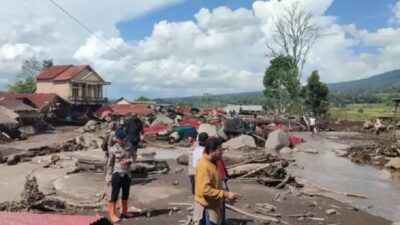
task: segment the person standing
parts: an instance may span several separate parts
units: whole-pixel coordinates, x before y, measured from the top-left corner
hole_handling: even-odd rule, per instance
[[[316,119],[314,115],[312,115],[309,120],[310,120],[310,130],[312,135],[314,135],[315,131]]]
[[[108,207],[110,219],[113,223],[117,223],[121,220],[116,214],[116,203],[118,199],[120,192],[122,188],[121,205],[121,217],[129,218],[134,216],[128,212],[128,205],[129,194],[131,182],[131,175],[130,173],[132,164],[136,158],[136,152],[132,152],[132,147],[130,142],[126,142],[125,140],[127,136],[126,132],[122,129],[118,129],[114,132],[117,139],[117,143],[109,149],[109,159],[107,164],[106,183],[110,189]]]
[[[125,130],[127,134],[127,139],[130,143],[132,147],[132,149],[135,153],[136,154],[140,142],[143,138],[144,133],[144,129],[142,121],[135,115],[136,116],[134,116],[130,118],[125,126]]]
[[[195,205],[193,215],[193,220],[195,224],[210,225],[221,225],[222,221],[222,206],[225,200],[234,200],[240,197],[237,193],[224,191],[222,187],[222,180],[215,164],[222,156],[223,152],[222,145],[222,141],[217,138],[215,139],[209,139],[206,143],[203,156],[197,165],[195,173]]]
[[[208,138],[208,137],[207,133],[200,133],[198,137],[198,144],[192,151],[189,158],[188,172],[190,181],[191,183],[191,189],[193,196],[195,192],[195,170],[199,160],[200,160],[203,154],[205,145]]]

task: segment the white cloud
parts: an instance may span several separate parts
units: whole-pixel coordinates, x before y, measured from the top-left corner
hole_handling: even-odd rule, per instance
[[[265,43],[270,40],[275,19],[295,0],[281,0],[255,1],[250,9],[242,9],[232,10],[226,6],[213,9],[200,9],[194,16],[194,20],[182,21],[160,21],[155,24],[151,34],[133,44],[122,38],[116,24],[124,20],[137,18],[159,8],[181,2],[182,0],[131,1],[117,0],[113,1],[97,0],[57,0],[57,2],[92,29],[117,51],[116,53],[95,37],[90,35],[73,21],[48,2],[44,1],[39,4],[33,0],[15,0],[4,4],[0,11],[0,86],[12,81],[12,74],[16,74],[22,60],[33,56],[54,58],[56,63],[68,63],[91,64],[105,79],[114,82],[107,92],[112,97],[146,95],[152,97],[160,97],[212,93],[226,93],[262,89],[262,79],[268,60],[265,56],[266,50]],[[399,29],[384,27],[375,32],[360,30],[353,24],[340,26],[336,22],[336,18],[325,14],[334,0],[300,0],[299,5],[315,14],[315,22],[321,26],[323,35],[315,44],[310,53],[304,74],[308,74],[313,70],[318,69],[323,80],[330,82],[355,79],[396,68],[400,63],[400,45],[395,38],[399,36]],[[357,52],[352,49],[367,46],[377,48],[377,52]]]
[[[392,19],[398,23],[400,23],[400,1],[398,1],[393,8],[392,11],[394,14],[394,18]]]

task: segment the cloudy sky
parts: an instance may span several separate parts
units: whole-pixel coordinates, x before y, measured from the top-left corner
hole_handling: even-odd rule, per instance
[[[107,96],[116,98],[122,96],[133,98],[142,95],[153,97],[166,97],[226,93],[262,90],[262,75],[269,63],[265,55],[267,50],[264,44],[270,40],[274,21],[284,8],[296,0],[272,0],[262,1],[238,0],[52,0],[60,5],[106,41],[115,51],[89,33],[47,0],[15,0],[3,2],[0,11],[0,90],[15,81],[15,76],[19,70],[22,60],[32,57],[40,59],[52,58],[56,64],[90,64],[99,74],[112,83],[106,90]],[[305,79],[311,71],[318,69],[324,82],[336,82],[363,78],[379,73],[400,68],[400,0],[299,0],[301,6],[313,13],[322,30],[322,36],[313,47],[310,53],[303,77]]]

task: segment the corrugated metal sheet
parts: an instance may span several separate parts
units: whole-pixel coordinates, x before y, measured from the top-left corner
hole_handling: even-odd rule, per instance
[[[96,225],[96,224],[100,225],[112,224],[104,219],[98,216],[89,216],[67,215],[43,214],[24,213],[14,212],[0,212],[0,225]]]
[[[18,123],[16,119],[20,116],[19,115],[15,113],[11,110],[3,106],[0,106],[0,124],[5,125],[17,125]]]
[[[51,67],[45,71],[44,71],[37,76],[37,80],[41,81],[42,80],[51,80],[53,79],[66,70],[73,65],[56,65]]]
[[[56,94],[50,93],[47,94],[43,93],[39,94],[35,93],[0,93],[0,98],[11,99],[21,99],[25,98],[32,102],[36,107],[39,111],[41,111],[51,104],[58,100],[56,99],[58,98]]]
[[[23,111],[28,112],[33,112],[38,111],[38,110],[26,104],[24,104],[22,100],[16,99],[0,99],[0,105],[1,105],[15,112],[19,112]]]

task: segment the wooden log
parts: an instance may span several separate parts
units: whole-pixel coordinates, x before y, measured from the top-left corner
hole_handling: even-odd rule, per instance
[[[226,208],[231,210],[237,213],[241,214],[259,221],[268,222],[272,222],[277,223],[281,222],[281,221],[275,218],[270,216],[260,215],[253,214],[242,210],[231,205],[227,204],[225,204],[225,206]]]
[[[291,174],[287,175],[285,179],[279,184],[275,187],[279,189],[280,189],[284,187],[290,180],[292,176],[290,175]]]
[[[251,175],[259,171],[268,168],[266,167],[271,167],[271,164],[265,164],[265,165],[259,168],[249,172],[248,173],[241,176],[238,178],[243,178]]]
[[[252,172],[252,174],[268,166],[265,166],[270,164],[260,163],[249,163],[251,164],[246,164],[242,165],[229,169],[228,170],[228,174],[230,174],[230,177],[238,177]],[[239,177],[242,178],[244,177]]]

